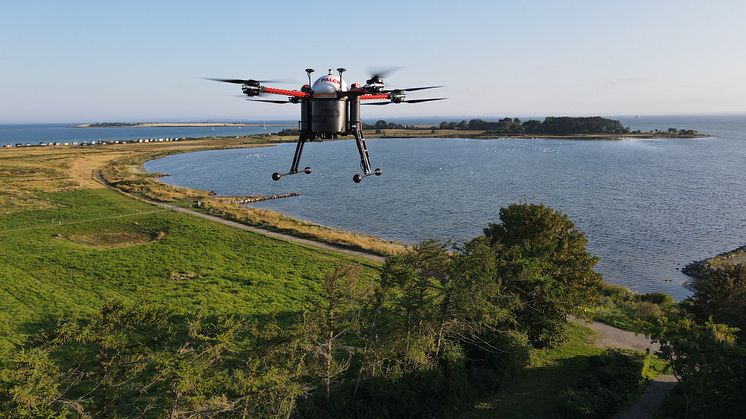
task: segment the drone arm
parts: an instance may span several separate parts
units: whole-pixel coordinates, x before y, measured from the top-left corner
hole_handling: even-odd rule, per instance
[[[360,98],[362,100],[376,100],[389,99],[391,98],[390,94],[386,93],[382,93],[384,94],[373,94],[361,95]]]
[[[301,98],[306,98],[310,96],[307,92],[304,92],[296,90],[291,90],[275,88],[262,86],[261,88],[261,92],[264,93],[282,95]]]

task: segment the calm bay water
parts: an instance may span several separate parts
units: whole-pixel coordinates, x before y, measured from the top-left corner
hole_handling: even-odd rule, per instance
[[[13,125],[0,125],[0,146],[5,144],[28,143],[35,145],[42,141],[47,142],[63,141],[122,140],[145,138],[184,137],[234,136],[246,135],[280,131],[283,128],[273,127],[155,127],[141,127],[76,128],[73,124],[15,124]]]
[[[226,195],[301,192],[299,197],[265,202],[255,205],[319,223],[411,243],[431,237],[462,242],[478,235],[488,223],[497,222],[499,208],[515,202],[543,203],[566,213],[588,237],[590,251],[601,258],[596,270],[607,280],[642,292],[661,291],[682,299],[689,293],[681,284],[687,279],[679,270],[684,264],[746,244],[746,117],[659,117],[623,121],[634,129],[693,128],[715,135],[707,139],[588,141],[563,140],[378,139],[367,140],[374,166],[384,170],[383,177],[370,177],[357,186],[350,178],[359,171],[357,152],[352,140],[308,144],[301,164],[315,167],[312,175],[299,174],[275,182],[270,179],[271,172],[286,170],[292,158],[294,144],[252,149],[210,151],[169,156],[146,164],[147,170],[170,173],[165,182],[214,191]]]

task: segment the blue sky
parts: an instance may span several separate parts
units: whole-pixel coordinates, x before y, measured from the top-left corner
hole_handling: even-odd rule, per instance
[[[374,2],[314,1],[160,1],[69,1],[6,1],[0,7],[0,123],[37,122],[179,120],[297,119],[297,106],[249,103],[230,96],[241,92],[237,86],[206,81],[200,77],[241,77],[293,79],[295,83],[278,87],[296,88],[305,80],[304,68],[348,68],[347,81],[365,81],[367,69],[385,66],[404,67],[386,80],[392,88],[443,83],[448,86],[440,91],[419,92],[417,97],[446,96],[450,100],[423,104],[366,108],[366,117],[420,116],[593,115],[708,113],[746,113],[746,1],[378,1]]]

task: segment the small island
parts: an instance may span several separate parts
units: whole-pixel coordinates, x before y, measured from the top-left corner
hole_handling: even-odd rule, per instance
[[[596,116],[592,117],[547,117],[542,121],[532,119],[524,122],[517,118],[503,118],[496,121],[487,121],[479,118],[457,122],[453,121],[444,121],[437,125],[407,125],[379,120],[373,124],[363,123],[363,129],[367,137],[408,138],[421,137],[489,139],[494,138],[537,138],[605,140],[633,138],[649,139],[654,138],[697,138],[709,136],[695,130],[671,128],[662,131],[657,129],[650,131],[631,130],[617,120]],[[299,132],[295,129],[286,129],[279,132],[279,136],[297,136]]]

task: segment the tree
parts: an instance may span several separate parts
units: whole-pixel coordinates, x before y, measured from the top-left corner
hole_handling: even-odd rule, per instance
[[[693,294],[687,302],[690,310],[700,321],[704,321],[711,317],[715,321],[739,328],[738,336],[741,343],[746,345],[746,265],[737,265],[730,267],[724,267],[716,269],[705,269],[692,280],[689,286]]]
[[[358,281],[359,275],[359,269],[353,265],[344,265],[325,275],[321,283],[320,296],[312,303],[315,308],[304,315],[304,330],[310,353],[315,361],[310,369],[321,378],[327,402],[331,399],[331,390],[334,380],[348,369],[354,352],[356,348],[344,344],[344,338],[348,335],[357,332],[360,321],[359,317],[363,299],[368,294],[367,289],[361,287]]]
[[[737,345],[734,333],[737,329],[710,321],[698,322],[689,314],[675,308],[668,311],[668,316],[662,320],[652,332],[652,337],[661,343],[660,355],[668,361],[679,382],[677,392],[683,400],[683,417],[736,417],[746,409],[746,402],[743,397],[743,390],[746,383],[746,348]]]
[[[602,279],[593,269],[598,259],[586,252],[587,239],[565,215],[542,205],[524,204],[514,204],[500,210],[500,223],[489,225],[483,232],[497,254],[498,274],[504,282],[505,291],[516,296],[520,305],[517,311],[519,321],[526,330],[533,344],[539,346],[546,346],[561,340],[568,315],[586,316],[587,309],[596,300]]]

